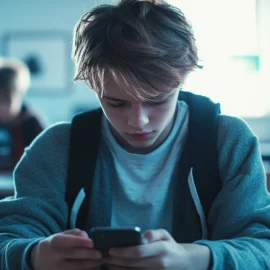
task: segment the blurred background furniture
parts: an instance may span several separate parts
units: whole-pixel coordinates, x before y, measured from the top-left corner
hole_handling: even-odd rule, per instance
[[[267,185],[269,193],[270,191],[270,159],[266,159],[268,160],[264,160],[264,166],[266,171],[267,179]]]
[[[0,199],[2,199],[8,196],[12,196],[14,192],[13,181],[13,177],[11,173],[1,173],[0,176]]]

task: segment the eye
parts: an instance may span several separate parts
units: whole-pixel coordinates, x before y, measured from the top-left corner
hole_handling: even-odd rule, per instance
[[[125,106],[126,102],[117,102],[113,103],[109,102],[106,104],[110,106],[110,107],[117,108]]]

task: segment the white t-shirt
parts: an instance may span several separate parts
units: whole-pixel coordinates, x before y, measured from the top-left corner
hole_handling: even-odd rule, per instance
[[[181,154],[188,129],[188,105],[184,102],[179,100],[174,126],[166,140],[155,150],[147,154],[137,154],[128,152],[120,146],[113,136],[108,124],[108,120],[104,116],[102,120],[102,141],[103,147],[107,148],[108,152],[102,151],[106,156],[100,156],[103,162],[98,162],[98,166],[97,171],[105,171],[108,173],[99,175],[98,177],[110,177],[110,183],[113,187],[112,202],[112,210],[111,227],[130,226],[139,226],[144,231],[150,229],[164,228],[171,233],[172,227],[172,216],[174,177]],[[102,184],[103,180],[99,179],[96,183]]]

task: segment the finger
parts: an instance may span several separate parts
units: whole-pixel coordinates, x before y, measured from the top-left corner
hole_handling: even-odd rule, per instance
[[[113,248],[109,250],[109,254],[111,257],[118,258],[123,258],[138,259],[150,257],[155,256],[159,256],[163,254],[167,249],[167,242],[165,241],[156,241],[158,242],[154,242],[147,244],[139,245],[139,246],[120,248]]]
[[[91,260],[66,260],[63,264],[65,265],[61,265],[62,268],[60,269],[71,270],[75,270],[73,269],[80,270],[88,270],[97,267],[101,266],[104,263],[100,260],[95,261]]]
[[[88,259],[95,260],[99,260],[103,257],[102,256],[101,252],[95,249],[83,248],[72,248],[68,249],[62,249],[60,253],[63,258],[68,259],[79,260],[83,259],[87,260]]]
[[[68,230],[67,230],[63,232],[63,234],[67,234],[80,236],[82,237],[89,238],[88,234],[84,231],[77,228],[74,229]]]
[[[159,230],[151,230],[147,231],[143,234],[143,238],[147,240],[148,243],[157,242],[155,241],[160,241],[164,240],[164,241],[173,239],[172,237],[166,230],[162,229],[157,229]]]
[[[114,267],[123,268],[121,267],[128,268],[133,270],[138,268],[139,270],[149,268],[152,269],[166,269],[170,266],[169,263],[168,259],[165,259],[165,257],[166,256],[162,257],[158,256],[160,257],[152,257],[144,259],[139,260],[137,259],[129,259],[123,258],[125,259],[117,258],[113,258],[107,262],[110,267],[108,268]]]
[[[145,268],[147,267],[141,268],[142,267],[137,268],[136,266],[136,268],[132,268],[132,269],[129,267],[113,266],[112,265],[107,267],[109,268],[107,269],[112,270],[158,270],[155,268],[147,268],[149,267]]]
[[[113,266],[108,266],[109,270],[158,270],[155,268],[136,268],[138,267],[130,269],[130,267]]]
[[[69,234],[65,234],[61,233],[59,234],[53,235],[50,240],[51,243],[50,243],[53,248],[58,249],[77,248],[75,247],[88,248],[93,248],[93,242],[91,239]]]
[[[111,270],[128,270],[128,268],[127,267],[123,267],[117,266],[108,265],[108,269]],[[134,270],[133,268],[132,270]],[[142,270],[141,268],[140,270]]]

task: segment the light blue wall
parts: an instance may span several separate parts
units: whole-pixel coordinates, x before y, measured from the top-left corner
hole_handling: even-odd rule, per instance
[[[68,46],[71,47],[72,33],[75,24],[82,14],[98,3],[102,2],[91,0],[32,0],[0,0],[0,57],[4,52],[4,35],[8,34],[11,31],[62,31],[66,32],[70,40]],[[36,106],[42,112],[46,115],[49,124],[60,121],[65,121],[70,119],[75,106],[96,107],[98,104],[92,91],[87,88],[83,83],[76,83],[71,82],[71,90],[63,93],[64,94],[52,94],[31,94],[31,90],[28,94],[26,98],[29,103],[34,107]],[[72,81],[73,71],[73,64],[71,60],[69,61],[70,81]]]

